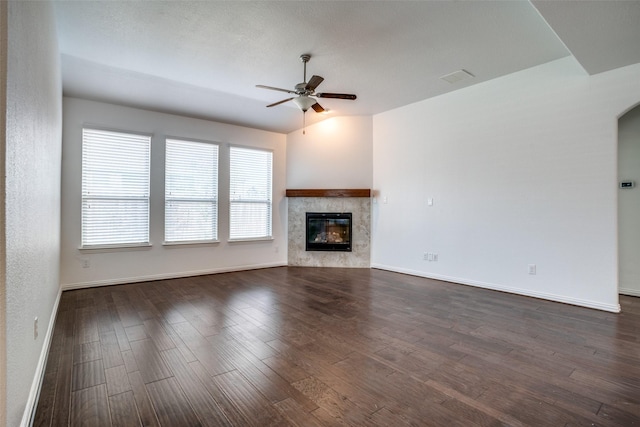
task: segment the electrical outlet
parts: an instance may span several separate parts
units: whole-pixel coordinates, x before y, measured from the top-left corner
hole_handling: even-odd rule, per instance
[[[528,274],[533,275],[535,275],[537,269],[535,264],[529,264],[528,267]]]
[[[275,253],[279,253],[279,248],[277,245],[275,248]]]
[[[82,263],[82,268],[89,268],[90,266],[90,260],[86,259],[84,259],[80,262]]]
[[[423,255],[423,260],[432,262],[437,262],[438,260],[438,255],[437,253],[433,253],[425,252]]]
[[[34,327],[33,331],[34,335],[34,340],[38,338],[38,317],[35,317],[34,322]]]

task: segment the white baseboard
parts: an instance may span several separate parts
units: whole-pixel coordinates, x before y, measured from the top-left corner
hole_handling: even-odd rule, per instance
[[[44,379],[45,370],[51,344],[60,301],[62,292],[62,288],[60,288],[53,307],[46,334],[44,340],[36,370],[28,398],[20,425],[22,427],[28,427],[32,425],[35,414],[37,402],[38,402],[42,384]]]
[[[619,288],[619,293],[625,295],[629,296],[640,297],[640,290],[633,289],[627,288]]]
[[[287,263],[277,262],[279,263],[272,263],[227,267],[211,269],[180,272],[141,276],[109,279],[95,281],[64,284],[62,286],[62,291],[77,289],[132,283],[161,280],[215,274],[250,270],[277,267],[287,266]]]
[[[562,295],[539,292],[523,289],[472,280],[428,273],[379,264],[372,264],[372,268],[390,271],[421,277],[449,282],[464,285],[477,287],[531,297],[563,303],[605,311],[619,313],[621,309],[619,304],[605,304],[593,301],[573,298]]]

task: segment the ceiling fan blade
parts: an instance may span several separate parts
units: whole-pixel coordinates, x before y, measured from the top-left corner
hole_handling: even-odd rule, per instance
[[[320,113],[324,112],[325,110],[320,104],[316,102],[316,103],[311,106],[315,112]]]
[[[294,97],[290,97],[292,98],[285,99],[272,104],[265,106],[267,107],[271,107],[276,106],[283,103],[290,101],[293,99],[294,99]]]
[[[316,93],[314,96],[321,98],[330,98],[343,99],[354,100],[358,97],[354,94],[332,93]]]
[[[256,85],[256,87],[266,89],[280,91],[288,93],[294,94],[297,92],[291,90],[274,87],[262,85]]]
[[[317,88],[316,87],[320,85],[324,79],[324,78],[320,76],[315,75],[311,77],[311,78],[305,87],[308,90],[313,91]]]

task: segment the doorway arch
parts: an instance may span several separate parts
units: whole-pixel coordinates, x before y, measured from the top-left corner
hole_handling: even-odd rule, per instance
[[[640,104],[627,111],[618,118],[618,181],[619,185],[617,202],[618,220],[618,293],[640,297]],[[622,182],[632,183],[633,187],[620,188]]]

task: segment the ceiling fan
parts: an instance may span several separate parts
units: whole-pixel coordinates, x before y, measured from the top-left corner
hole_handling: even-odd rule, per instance
[[[271,107],[293,100],[294,103],[302,110],[303,114],[310,108],[319,113],[326,111],[317,101],[315,98],[328,98],[354,100],[357,98],[355,94],[333,93],[315,93],[315,90],[325,78],[314,74],[307,83],[306,77],[306,63],[311,59],[311,54],[301,54],[300,59],[304,65],[304,81],[296,85],[294,90],[284,89],[270,86],[260,85],[256,85],[256,87],[284,92],[297,95],[266,106]]]

